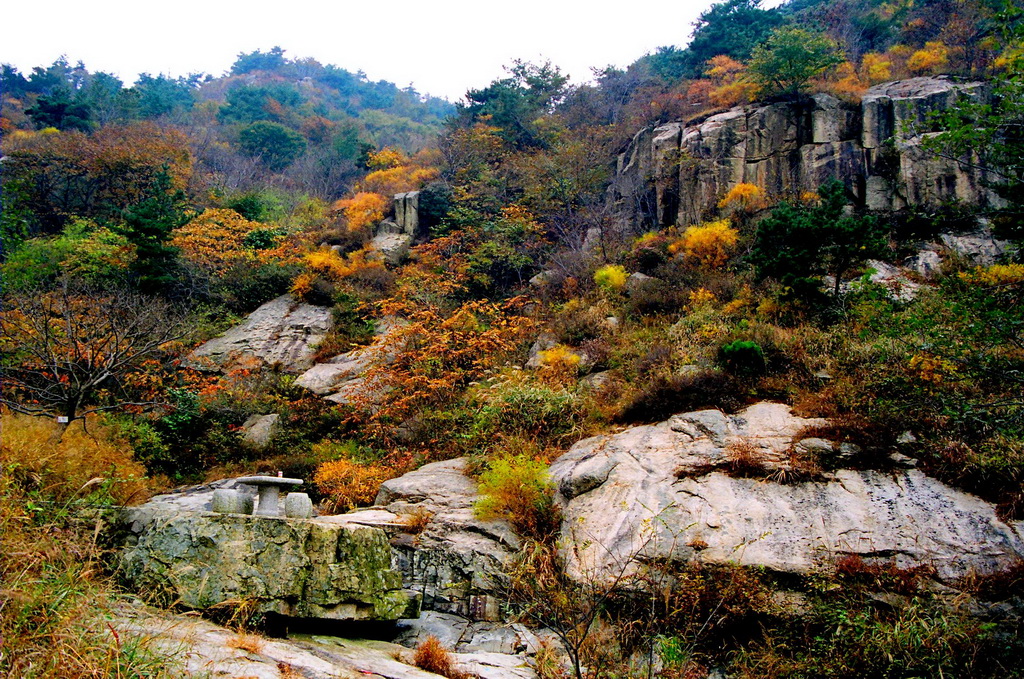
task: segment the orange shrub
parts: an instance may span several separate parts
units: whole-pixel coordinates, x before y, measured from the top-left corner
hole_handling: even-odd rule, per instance
[[[391,199],[378,193],[366,192],[359,192],[353,197],[337,201],[332,207],[333,210],[341,213],[345,220],[349,231],[356,232],[368,229],[382,220],[388,209]]]
[[[417,646],[413,658],[413,664],[420,669],[451,679],[469,679],[470,675],[458,669],[450,651],[441,644],[437,637],[430,635]]]
[[[333,511],[348,511],[359,506],[366,506],[372,504],[381,485],[385,481],[398,475],[395,470],[383,465],[375,464],[362,464],[347,458],[321,463],[314,475],[314,482]]]

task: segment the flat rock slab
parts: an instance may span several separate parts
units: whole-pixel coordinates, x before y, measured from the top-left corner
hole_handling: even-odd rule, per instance
[[[181,676],[270,679],[364,679],[368,677],[395,679],[437,679],[438,675],[416,668],[397,659],[410,657],[412,652],[397,644],[322,636],[297,636],[287,639],[270,639],[241,634],[198,618],[178,615],[142,606],[125,604],[112,611],[112,626],[123,639],[138,639],[144,648],[158,656],[162,656],[170,668],[178,670]],[[457,654],[453,656],[459,668],[483,679],[535,679],[536,675],[523,657],[496,653]]]
[[[120,572],[134,590],[199,610],[232,601],[253,600],[260,611],[300,617],[346,620],[392,620],[415,615],[416,601],[402,588],[402,575],[391,567],[391,551],[386,534],[374,527],[323,523],[318,521],[197,512],[155,511],[151,508],[130,521],[132,536],[120,557]]]
[[[848,554],[894,562],[900,567],[933,566],[940,578],[953,579],[973,571],[986,573],[1005,568],[1024,556],[1023,523],[1003,523],[992,505],[914,470],[891,472],[841,470],[831,480],[790,484],[729,476],[712,470],[730,456],[729,447],[745,440],[748,449],[761,452],[769,468],[774,454],[785,451],[805,421],[790,415],[787,406],[760,403],[733,416],[707,410],[675,416],[664,422],[578,442],[550,468],[564,508],[563,543],[575,546],[566,552],[568,573],[579,579],[605,578],[641,557],[759,565],[783,572],[808,573]]]
[[[290,295],[283,295],[257,308],[242,324],[232,328],[221,336],[204,343],[183,360],[182,365],[201,370],[223,370],[237,366],[250,367],[254,363],[261,367],[275,367],[290,373],[300,373],[312,367],[315,346],[323,340],[333,323],[329,308],[301,303]]]

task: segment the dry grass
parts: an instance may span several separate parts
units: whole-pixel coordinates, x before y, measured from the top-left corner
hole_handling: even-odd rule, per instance
[[[399,521],[402,525],[403,530],[408,533],[415,535],[423,532],[430,523],[433,517],[433,513],[422,507],[416,507],[410,513],[399,515]]]
[[[265,639],[257,635],[245,633],[240,633],[228,640],[227,647],[244,651],[248,653],[258,654],[263,651]]]
[[[120,503],[136,503],[147,499],[150,488],[142,465],[132,459],[132,450],[127,442],[116,438],[95,417],[89,419],[84,426],[80,420],[68,427],[60,443],[53,441],[57,425],[49,419],[17,414],[5,410],[0,415],[0,464],[25,481],[33,490],[58,502],[65,502],[101,485],[108,489],[111,498]]]
[[[69,429],[59,446],[50,441],[54,425],[49,421],[3,413],[3,437],[0,446],[0,661],[0,676],[48,679],[139,676],[168,678],[178,675],[160,659],[146,652],[142,640],[117,633],[109,623],[106,613],[118,596],[104,572],[106,556],[96,540],[103,523],[103,509],[144,495],[147,485],[140,466],[133,462],[126,445],[106,437],[106,431],[92,421],[87,432],[79,425]]]
[[[437,638],[431,635],[418,645],[413,656],[413,664],[418,668],[452,679],[469,679],[471,675],[457,668],[453,655]]]

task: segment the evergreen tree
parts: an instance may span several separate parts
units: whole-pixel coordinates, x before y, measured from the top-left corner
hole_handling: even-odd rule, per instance
[[[173,230],[188,222],[189,216],[185,209],[185,195],[183,191],[174,187],[169,170],[165,167],[155,176],[147,197],[124,211],[123,216],[124,223],[120,230],[136,249],[136,258],[132,267],[139,289],[147,294],[163,292],[175,279],[178,249],[168,244]]]

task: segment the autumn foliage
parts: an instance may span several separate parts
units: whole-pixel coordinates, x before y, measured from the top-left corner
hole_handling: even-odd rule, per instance
[[[687,228],[679,240],[669,246],[670,252],[681,253],[686,261],[700,267],[711,269],[720,267],[727,262],[738,241],[739,234],[737,230],[731,227],[729,220],[724,219]]]

